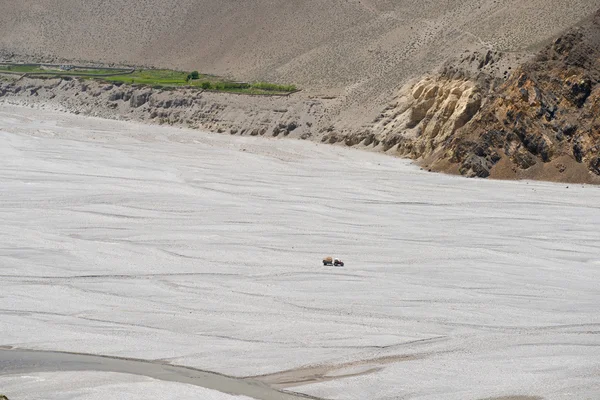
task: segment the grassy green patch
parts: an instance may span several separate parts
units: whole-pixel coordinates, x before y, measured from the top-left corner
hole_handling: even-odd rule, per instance
[[[183,86],[187,85],[187,73],[178,71],[168,70],[152,70],[148,69],[146,70],[136,70],[131,74],[114,76],[105,78],[105,80],[112,81],[120,81],[129,84],[136,84],[156,86]]]
[[[219,81],[215,82],[205,81],[196,82],[192,81],[192,86],[199,86],[207,90],[214,90],[224,92],[233,92],[255,94],[280,94],[293,92],[297,90],[294,85],[280,85],[260,82],[256,83],[233,82],[227,81]]]
[[[46,76],[70,76],[91,79],[99,78],[106,81],[125,84],[151,86],[156,88],[193,87],[201,89],[222,92],[264,95],[287,94],[297,90],[294,85],[281,85],[263,82],[252,83],[236,82],[211,75],[201,74],[197,71],[187,72],[163,69],[137,69],[133,71],[125,69],[120,70],[98,69],[93,69],[82,67],[77,67],[66,70],[55,67],[39,65],[34,66],[14,64],[10,65],[0,64],[0,71]]]
[[[13,72],[27,73],[30,72],[36,72],[40,70],[39,67],[13,65],[9,66],[0,65],[0,71]]]
[[[252,88],[259,90],[270,91],[281,91],[292,92],[297,90],[296,86],[294,85],[279,85],[270,83],[262,82],[258,82],[253,84],[252,83]]]
[[[112,70],[110,69],[100,69],[80,67],[72,68],[67,70],[54,67],[39,65],[21,65],[17,64],[7,65],[0,64],[0,72],[26,73],[30,74],[55,76],[53,75],[68,76],[100,75],[117,74],[119,73],[124,74],[131,70],[125,69]]]
[[[252,94],[285,94],[296,91],[296,87],[292,85],[281,85],[266,83],[250,83],[229,81],[222,78],[210,75],[200,74],[196,71],[189,73],[179,71],[159,69],[148,69],[144,70],[138,70],[128,75],[107,77],[105,79],[109,81],[122,82],[129,84],[138,84],[156,87],[194,87],[212,91]]]

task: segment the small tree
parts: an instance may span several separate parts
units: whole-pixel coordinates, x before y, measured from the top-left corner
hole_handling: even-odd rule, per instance
[[[199,73],[198,71],[194,71],[190,74],[191,78],[191,79],[195,80],[199,79]]]
[[[210,82],[209,81],[205,81],[201,83],[201,88],[206,90],[211,89],[211,85],[212,86]]]

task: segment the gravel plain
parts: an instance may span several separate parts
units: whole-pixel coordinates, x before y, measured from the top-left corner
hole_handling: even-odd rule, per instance
[[[403,160],[369,152],[305,142],[236,137],[106,120],[3,105],[0,117],[0,346],[39,350],[53,350],[135,358],[188,366],[244,378],[256,379],[274,387],[328,399],[478,399],[523,396],[548,399],[592,399],[600,397],[600,300],[599,187],[591,186],[475,180],[428,173]],[[157,383],[139,377],[127,384],[113,375],[90,375],[88,379],[149,387]],[[340,256],[346,263],[345,268],[323,268],[321,258],[327,255]],[[15,375],[0,376],[0,392],[15,385]],[[47,386],[37,378],[24,378],[30,391]],[[57,373],[46,378],[69,379]]]

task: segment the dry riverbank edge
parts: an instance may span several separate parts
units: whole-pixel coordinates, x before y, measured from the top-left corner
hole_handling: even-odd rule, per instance
[[[328,104],[327,100],[306,98],[299,94],[292,96],[282,96],[246,95],[205,91],[192,88],[164,88],[160,89],[148,87],[70,78],[51,78],[45,79],[25,77],[21,79],[6,78],[0,82],[0,101],[20,105],[46,107],[68,112],[111,119],[129,120],[164,125],[179,126],[235,135],[283,137],[287,136],[305,139],[311,138],[318,127],[326,125],[326,108]]]

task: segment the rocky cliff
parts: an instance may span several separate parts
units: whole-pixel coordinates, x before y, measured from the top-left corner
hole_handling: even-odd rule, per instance
[[[328,133],[322,140],[330,143],[343,142],[349,145],[368,145],[391,153],[416,159],[427,168],[470,176],[510,179],[538,179],[559,181],[600,183],[600,25],[600,13],[596,15],[584,24],[565,33],[532,58],[513,69],[514,63],[507,63],[507,55],[492,51],[473,53],[445,66],[439,73],[409,84],[400,90],[396,98],[369,127],[357,132]]]
[[[525,63],[512,74],[505,83],[489,94],[487,100],[469,124],[458,130],[444,145],[445,151],[433,160],[434,168],[446,169],[448,163],[457,165],[460,173],[471,176],[490,176],[502,178],[531,178],[578,182],[600,182],[600,123],[598,119],[600,108],[600,13],[585,25],[570,31],[557,39],[531,61]]]

